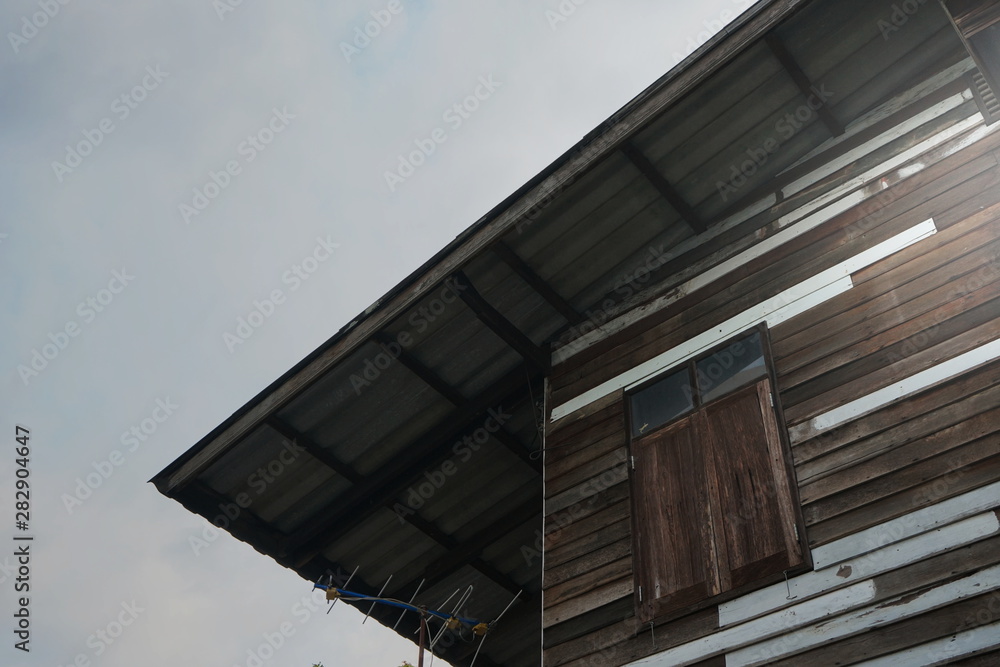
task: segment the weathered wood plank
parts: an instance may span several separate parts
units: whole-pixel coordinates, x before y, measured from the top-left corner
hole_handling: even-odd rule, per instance
[[[631,539],[631,531],[629,519],[623,519],[598,530],[589,533],[574,540],[553,548],[545,548],[545,565],[554,567],[590,553],[603,546],[608,545],[625,538]]]
[[[816,395],[804,398],[805,391],[797,392],[793,390],[782,396],[787,424],[793,426],[851,402],[876,390],[893,384],[996,340],[1000,334],[1000,320],[994,319],[993,304],[987,304],[941,325],[941,341],[908,355],[902,355],[904,343],[900,343],[890,350],[877,354],[833,379],[827,378],[808,391]]]
[[[913,337],[964,310],[970,309],[996,297],[998,293],[997,283],[1000,278],[1000,265],[993,267],[975,264],[968,273],[946,283],[936,286],[931,275],[919,279],[930,291],[909,301],[904,301],[878,315],[866,317],[861,324],[839,332],[835,338],[829,338],[791,359],[776,363],[776,369],[781,377],[781,387],[785,391],[828,371],[833,370],[887,347],[898,341]],[[1000,253],[1000,242],[989,248],[990,253]],[[889,294],[898,298],[896,290]]]
[[[632,556],[628,556],[611,562],[559,584],[553,585],[545,590],[545,602],[546,608],[558,605],[574,598],[585,594],[607,581],[613,581],[626,577],[630,577],[632,573],[633,561]]]
[[[954,403],[960,403],[964,399],[1000,383],[1000,361],[996,361],[910,396],[907,400],[893,402],[876,411],[798,443],[793,443],[793,458],[797,467],[849,445],[871,438],[883,437],[889,430]],[[809,476],[806,468],[799,480],[804,481]]]
[[[941,231],[925,244],[926,252],[914,258],[917,249],[902,251],[907,261],[888,269],[885,260],[852,275],[855,286],[850,294],[819,306],[800,317],[777,326],[772,331],[772,349],[779,363],[797,367],[789,357],[829,337],[835,339],[841,331],[863,323],[867,317],[874,317],[899,303],[904,303],[925,293],[924,279],[935,285],[966,275],[974,265],[991,265],[995,263],[995,246],[997,220],[1000,215],[1000,192],[992,193],[994,201],[977,197],[975,201],[986,208]],[[881,272],[861,281],[860,275],[879,267]]]
[[[553,625],[564,622],[601,606],[626,597],[631,597],[633,593],[633,579],[630,571],[627,576],[601,584],[578,596],[561,603],[549,606],[547,601],[543,610],[542,627],[547,628]]]
[[[719,605],[719,623],[724,627],[745,621],[797,603],[843,586],[897,569],[922,560],[995,535],[1000,531],[1000,524],[994,511],[987,511],[910,537],[905,540],[890,543],[857,557],[841,561],[835,566],[825,567],[790,578],[787,584],[783,582],[744,595]]]
[[[612,543],[606,546],[597,548],[591,552],[561,565],[549,567],[546,562],[546,568],[543,572],[543,588],[556,585],[572,579],[613,561],[631,555],[632,541],[630,537]]]
[[[583,463],[575,467],[561,475],[547,479],[545,487],[546,496],[551,497],[568,489],[577,484],[591,480],[599,480],[604,473],[624,464],[627,458],[623,432],[618,438],[617,447],[606,453]]]
[[[941,462],[933,461],[923,466],[929,469],[918,484],[897,491],[888,496],[810,525],[807,531],[810,543],[814,548],[901,516],[918,508],[936,503],[1000,480],[1000,455],[974,460],[968,452],[959,452],[967,458],[956,457],[950,463],[959,467],[949,468],[949,460]],[[906,469],[907,477],[916,476],[911,469]],[[900,480],[900,485],[907,486],[908,480]]]
[[[559,555],[559,547],[564,547],[585,537],[605,530],[630,516],[629,503],[623,500],[588,516],[584,515],[554,530],[549,530],[544,537],[544,542],[547,555]]]
[[[716,609],[710,607],[676,620],[654,622],[652,634],[648,624],[641,625],[632,617],[626,618],[591,633],[545,648],[545,665],[592,665],[602,667],[619,664],[710,634],[718,629]]]
[[[995,386],[966,399],[923,414],[873,437],[858,441],[796,467],[802,501],[814,500],[836,492],[861,480],[870,479],[921,460],[931,454],[946,450],[1000,429],[1000,413],[995,406],[1000,406],[1000,386]],[[849,476],[834,479],[850,471]]]

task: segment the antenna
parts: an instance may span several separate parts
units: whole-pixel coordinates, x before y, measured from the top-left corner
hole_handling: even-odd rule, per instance
[[[329,583],[326,589],[328,593],[327,596],[327,600],[331,599],[328,591],[334,590],[333,583],[333,576],[331,573],[328,578]],[[343,586],[346,588],[354,577],[360,567],[358,564]],[[326,613],[329,614],[333,607],[340,597],[335,597],[331,603]]]
[[[426,580],[426,578],[422,578],[415,591],[409,600],[408,604],[412,605],[422,587]],[[399,618],[392,628],[395,630],[408,610],[404,609]]]
[[[384,592],[392,578],[393,575],[390,575],[376,597],[381,598]],[[367,620],[367,619],[373,611],[378,600],[373,601],[362,623],[363,625]]]

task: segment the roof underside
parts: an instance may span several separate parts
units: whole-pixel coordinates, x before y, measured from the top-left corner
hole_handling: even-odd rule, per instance
[[[878,22],[892,15],[892,0],[838,0],[807,3],[768,1],[757,6],[698,56],[652,87],[565,156],[153,479],[161,491],[211,520],[242,493],[251,503],[229,527],[231,533],[308,579],[358,570],[350,589],[408,600],[438,608],[456,591],[474,587],[463,614],[493,620],[518,592],[521,596],[483,646],[477,665],[530,665],[540,660],[541,559],[533,556],[540,539],[542,502],[539,423],[543,385],[552,347],[575,337],[595,313],[616,313],[675,284],[684,268],[705,257],[709,240],[723,233],[744,235],[774,219],[765,205],[754,217],[739,212],[781,190],[808,159],[847,147],[886,101],[966,58],[962,46],[939,5],[928,2],[886,39]],[[468,664],[477,645],[460,639],[439,645],[439,655],[456,664]],[[640,269],[652,252],[672,258],[650,277]],[[818,112],[803,113],[814,89],[831,97]],[[374,617],[392,627],[399,617],[398,610],[374,609]],[[418,620],[407,613],[397,630],[413,639]],[[745,166],[771,139],[781,144],[751,168]],[[678,82],[697,74],[703,81],[685,91]],[[746,179],[730,179],[744,167]]]

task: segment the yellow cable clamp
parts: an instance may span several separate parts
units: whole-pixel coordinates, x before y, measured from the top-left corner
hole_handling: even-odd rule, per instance
[[[330,587],[326,589],[326,600],[330,601],[331,600],[335,600],[341,597],[341,595],[334,587]]]
[[[477,636],[483,636],[488,632],[489,627],[487,623],[483,622],[476,625],[472,628],[473,633]]]
[[[459,620],[455,617],[451,617],[446,621],[446,625],[449,630],[455,630],[459,628],[461,624]]]

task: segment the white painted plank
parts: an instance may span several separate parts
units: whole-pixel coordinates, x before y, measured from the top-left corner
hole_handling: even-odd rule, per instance
[[[950,664],[955,659],[988,649],[1000,647],[1000,622],[984,625],[901,651],[863,662],[857,663],[856,667],[895,667],[916,665],[927,667]]]
[[[858,558],[844,562],[838,567],[830,567],[802,574],[789,580],[788,586],[783,582],[756,591],[719,605],[719,625],[723,627],[748,620],[804,600],[853,582],[887,572],[964,545],[998,532],[1000,525],[995,512],[989,511],[915,536],[868,553]],[[789,589],[794,601],[787,600]]]
[[[688,664],[749,643],[786,632],[791,628],[800,627],[865,604],[873,599],[875,594],[874,582],[867,580],[810,600],[781,611],[738,625],[672,648],[665,651],[628,664],[632,666],[655,667],[671,667]]]
[[[994,565],[966,577],[915,593],[910,593],[844,614],[821,623],[800,628],[726,654],[726,667],[750,667],[767,664],[777,658],[792,655],[826,643],[842,639],[941,607],[954,602],[1000,588],[1000,565]]]
[[[783,188],[783,192],[786,197],[801,191],[835,172],[855,162],[860,158],[883,147],[964,103],[968,99],[961,92],[942,101],[857,147],[844,155],[827,163]]]
[[[891,385],[884,387],[815,417],[809,421],[791,428],[790,435],[793,443],[801,442],[821,432],[861,417],[877,410],[888,404],[948,380],[1000,357],[1000,339],[997,339],[917,373]]]
[[[833,279],[825,272],[818,279],[812,278],[791,288],[780,294],[737,315],[667,351],[593,388],[553,409],[551,418],[553,422],[619,389],[637,384],[665,369],[689,359],[719,342],[764,320],[769,314],[801,301],[800,305],[812,307],[821,302],[804,299],[814,292],[820,292],[828,299],[851,288],[850,278]]]
[[[1000,506],[1000,481],[965,493],[858,532],[812,550],[814,567],[818,569],[826,568],[882,547],[927,531]]]
[[[865,251],[798,284],[762,303],[758,304],[681,344],[553,408],[551,418],[553,422],[623,387],[632,387],[661,371],[689,359],[723,340],[763,321],[773,325],[799,314],[821,302],[804,298],[814,293],[830,298],[851,288],[849,275],[937,232],[933,220],[927,220]]]
[[[865,198],[863,191],[858,191],[805,218],[793,226],[773,234],[742,252],[696,276],[684,283],[679,290],[685,294],[689,294],[710,284],[750,262],[813,229],[859,203]],[[786,224],[779,221],[779,227]]]
[[[846,141],[865,129],[886,118],[958,79],[966,72],[976,67],[971,57],[966,58],[929,79],[923,80],[911,89],[892,98],[886,102],[849,123],[844,134],[827,140],[785,169],[787,171],[834,146]],[[962,94],[971,100],[971,91],[967,88]]]
[[[983,125],[983,116],[977,112],[972,116],[959,122],[923,141],[915,145],[909,149],[846,181],[832,190],[812,200],[798,210],[805,214],[821,207],[841,197],[845,194],[910,161],[922,154],[952,139],[977,125]],[[856,160],[862,155],[855,155]]]

